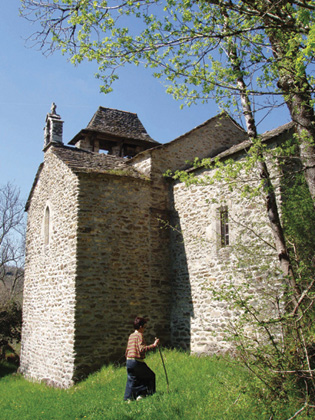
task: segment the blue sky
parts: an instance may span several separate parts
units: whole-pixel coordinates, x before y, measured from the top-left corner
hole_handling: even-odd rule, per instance
[[[20,188],[22,198],[26,199],[31,188],[37,169],[43,158],[43,131],[46,115],[50,110],[52,101],[57,104],[57,111],[64,121],[64,144],[70,141],[74,135],[87,125],[97,108],[101,106],[137,113],[144,126],[151,137],[160,142],[164,143],[173,139],[202,123],[220,112],[215,102],[193,106],[180,111],[180,103],[173,100],[171,96],[165,93],[165,88],[160,81],[153,78],[147,70],[131,66],[119,72],[120,78],[114,85],[114,92],[107,95],[100,93],[98,80],[93,77],[98,68],[92,62],[75,67],[58,53],[46,58],[39,51],[25,47],[25,40],[34,30],[30,23],[18,16],[19,0],[8,0],[1,3],[0,40],[1,44],[0,51],[0,145],[1,149],[0,172],[0,185],[11,181]],[[272,119],[266,120],[261,127],[262,132],[289,121],[285,108],[281,108]]]

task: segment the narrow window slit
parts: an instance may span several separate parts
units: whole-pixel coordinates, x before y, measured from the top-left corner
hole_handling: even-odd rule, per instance
[[[229,224],[228,211],[227,207],[224,207],[220,209],[220,216],[221,236],[221,246],[224,247],[229,245]]]
[[[49,239],[50,223],[50,211],[48,206],[47,206],[45,211],[44,228],[44,241],[45,245],[48,245],[49,243],[50,237]]]

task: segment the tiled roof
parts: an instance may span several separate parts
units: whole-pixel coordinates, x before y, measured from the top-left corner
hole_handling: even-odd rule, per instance
[[[100,106],[92,118],[87,127],[89,129],[122,137],[148,141],[158,145],[159,143],[152,139],[147,133],[144,127],[138,117],[137,114],[114,109],[106,108]]]

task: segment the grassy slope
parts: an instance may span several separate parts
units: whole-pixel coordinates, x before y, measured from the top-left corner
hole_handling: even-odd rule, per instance
[[[150,367],[156,372],[157,380],[157,393],[153,396],[138,402],[126,403],[122,401],[126,379],[125,367],[108,366],[92,375],[85,381],[68,390],[53,389],[41,384],[28,382],[19,375],[13,375],[3,371],[0,381],[0,419],[13,420],[57,420],[62,419],[125,420],[129,419],[146,420],[180,419],[199,420],[203,419],[260,420],[270,418],[270,411],[265,409],[262,403],[251,396],[246,390],[251,384],[251,379],[245,371],[240,366],[215,358],[199,358],[175,351],[165,351],[163,353],[168,373],[171,391],[167,393],[165,377],[159,354],[150,355],[147,361]],[[294,408],[287,404],[279,408],[273,419],[288,419],[301,405]],[[299,419],[314,418],[300,415]]]

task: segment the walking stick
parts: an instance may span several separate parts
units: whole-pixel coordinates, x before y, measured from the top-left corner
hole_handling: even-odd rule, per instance
[[[169,384],[168,377],[164,361],[161,348],[158,344],[158,347],[160,355],[164,370],[166,379],[167,387],[167,392],[169,392]]]

